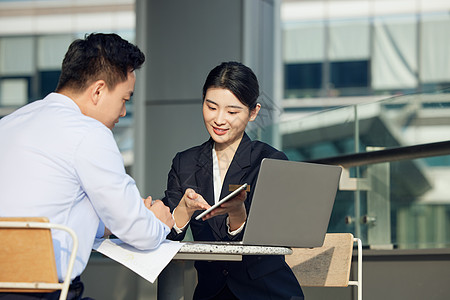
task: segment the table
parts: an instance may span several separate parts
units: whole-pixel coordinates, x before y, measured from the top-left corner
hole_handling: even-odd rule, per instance
[[[185,279],[184,274],[185,265],[186,261],[200,260],[217,261],[241,261],[243,255],[288,255],[292,254],[292,250],[287,247],[259,246],[241,245],[221,243],[193,242],[185,242],[182,247],[169,264],[158,277],[158,300],[184,299],[185,290],[184,283]]]

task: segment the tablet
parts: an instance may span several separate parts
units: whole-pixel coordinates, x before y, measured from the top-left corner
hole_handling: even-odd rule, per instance
[[[230,199],[231,199],[241,192],[243,190],[247,188],[247,183],[245,183],[222,199],[218,202],[212,206],[208,209],[204,211],[195,218],[197,220],[199,220],[204,216],[212,211],[216,208]]]

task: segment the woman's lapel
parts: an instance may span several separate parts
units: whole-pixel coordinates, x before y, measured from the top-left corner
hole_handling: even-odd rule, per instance
[[[251,140],[245,133],[237,149],[224,180],[221,193],[221,198],[225,197],[226,195],[230,193],[230,186],[234,186],[241,185],[245,183],[244,181],[247,176],[247,172],[248,172],[251,165]]]
[[[198,168],[195,175],[197,185],[198,185],[199,189],[198,191],[210,205],[214,204],[213,174],[212,172],[213,168],[212,155],[212,149],[213,141],[211,138],[200,151],[197,163]]]
[[[251,159],[251,141],[249,137],[244,133],[243,139],[241,141],[226,174],[222,187],[220,198],[221,199],[230,193],[230,186],[242,185],[243,184],[249,170]],[[228,215],[222,215],[213,218],[209,220],[211,226],[214,230],[218,230],[223,234],[221,235],[227,234],[228,230],[224,219],[226,219]]]

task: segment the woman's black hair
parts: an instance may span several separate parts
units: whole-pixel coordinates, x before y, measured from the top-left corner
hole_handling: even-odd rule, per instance
[[[259,86],[257,78],[253,71],[248,67],[239,62],[231,61],[229,62],[224,62],[212,69],[207,77],[203,87],[203,101],[205,98],[206,93],[209,88],[222,88],[230,91],[246,106],[252,111],[257,105],[257,100],[259,96]]]

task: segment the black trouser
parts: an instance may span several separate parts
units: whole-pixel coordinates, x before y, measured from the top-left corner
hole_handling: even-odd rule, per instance
[[[0,299],[3,300],[58,300],[60,296],[60,291],[49,293],[0,293]],[[67,300],[94,300],[91,298],[81,298],[84,290],[84,286],[80,279],[79,275],[73,280],[71,285],[70,285],[67,297]]]
[[[211,299],[214,300],[239,300],[231,291],[228,287],[228,285],[225,285],[223,289],[215,296]]]

